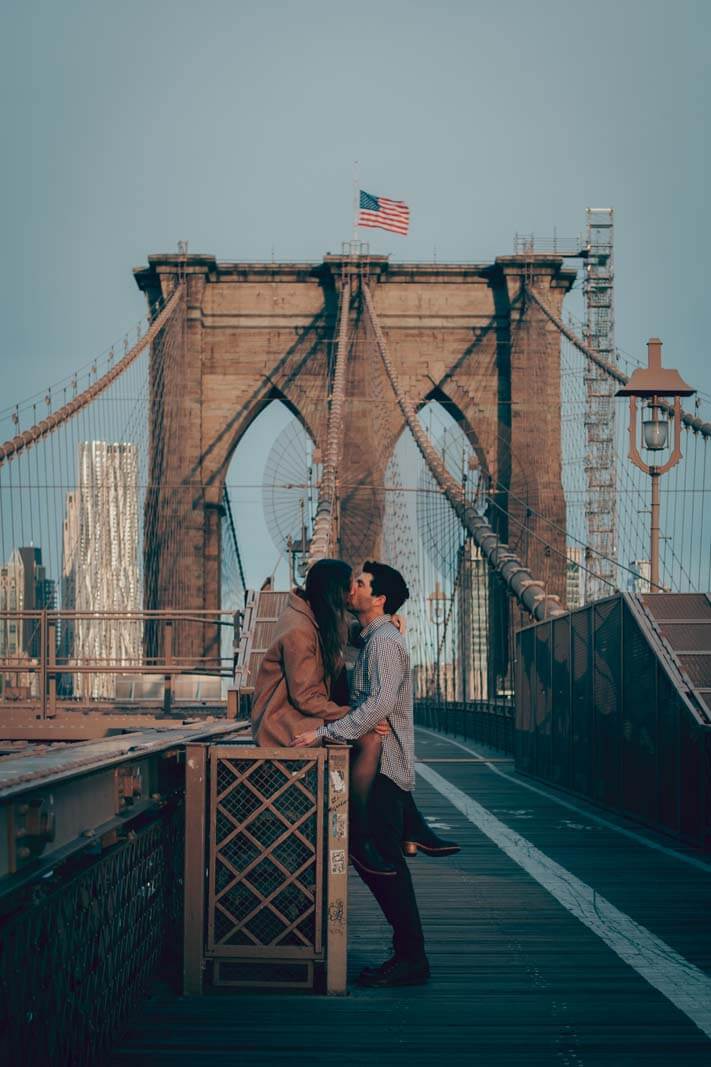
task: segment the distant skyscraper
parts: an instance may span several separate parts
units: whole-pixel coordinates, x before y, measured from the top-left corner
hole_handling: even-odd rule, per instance
[[[31,612],[55,608],[55,583],[46,577],[41,548],[33,546],[15,548],[7,562],[0,567],[0,611],[22,611]],[[22,620],[0,619],[0,656],[5,657],[23,653],[32,659],[40,655],[40,634],[38,620],[30,618]]]
[[[0,567],[0,611],[12,612],[21,610],[23,581],[19,569],[19,558],[14,551],[9,561]],[[15,658],[19,652],[21,644],[21,628],[19,620],[5,618],[0,620],[0,659]]]
[[[632,560],[630,563],[630,569],[636,573],[628,575],[628,588],[630,592],[639,593],[649,593],[651,586],[651,565],[649,560]]]
[[[40,612],[45,609],[55,609],[55,583],[46,577],[41,548],[33,546],[24,546],[14,550],[8,561],[0,566],[0,612]],[[41,652],[41,633],[39,613],[35,617],[23,618],[0,618],[0,690],[7,686],[18,687],[17,692],[25,691],[26,695],[38,692],[38,676],[36,670],[30,670],[32,663],[36,665]]]
[[[141,603],[138,558],[138,459],[136,445],[93,441],[79,444],[79,474],[77,489],[67,494],[63,536],[62,604],[64,609],[80,612],[119,613],[140,611]],[[62,658],[77,664],[96,662],[119,666],[140,663],[142,636],[141,622],[117,618],[81,619],[66,625],[61,644]],[[114,674],[75,674],[74,695],[87,698],[113,697],[115,689]]]
[[[460,666],[456,682],[457,698],[465,701],[484,700],[488,699],[488,636],[489,632],[488,609],[488,570],[487,565],[473,540],[469,537],[461,549],[458,589],[458,657]]]

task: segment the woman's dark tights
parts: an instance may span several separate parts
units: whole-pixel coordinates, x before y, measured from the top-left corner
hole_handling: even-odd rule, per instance
[[[370,731],[355,742],[351,753],[350,770],[350,788],[349,792],[350,802],[351,833],[356,837],[363,838],[369,836],[368,821],[368,801],[371,789],[379,769],[381,750],[381,737],[374,731]]]

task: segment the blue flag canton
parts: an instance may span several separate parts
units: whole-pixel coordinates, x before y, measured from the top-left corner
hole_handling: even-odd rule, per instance
[[[380,204],[378,198],[362,190],[360,192],[360,204],[359,202],[360,209],[364,209],[370,211],[380,211]]]

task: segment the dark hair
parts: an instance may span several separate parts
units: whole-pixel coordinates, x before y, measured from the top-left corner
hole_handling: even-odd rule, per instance
[[[352,574],[351,566],[341,560],[329,559],[321,559],[312,565],[306,576],[304,595],[311,608],[319,628],[324,660],[326,678],[333,679],[339,666],[347,636],[346,609],[346,599],[350,589]]]
[[[363,565],[363,571],[371,574],[371,589],[374,596],[385,595],[385,601],[384,610],[387,615],[396,613],[409,597],[409,590],[400,572],[385,564],[374,561],[366,561]]]

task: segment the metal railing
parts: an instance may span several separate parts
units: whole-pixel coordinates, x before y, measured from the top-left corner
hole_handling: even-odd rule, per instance
[[[494,700],[456,701],[427,698],[415,700],[414,717],[416,725],[471,739],[508,753],[513,753],[515,741],[515,703],[512,697],[504,697]]]
[[[100,708],[106,705],[160,705],[167,713],[175,703],[224,704],[226,683],[234,675],[235,615],[230,612],[202,610],[161,610],[133,612],[38,611],[0,611],[0,708],[33,708],[41,718],[52,718],[60,708]]]
[[[177,982],[179,974],[183,896],[185,745],[206,738],[223,740],[240,732],[235,724],[213,722],[148,729],[74,746],[67,744],[6,754],[0,766],[0,936],[0,1064],[36,1063],[54,1067],[90,1067],[106,1063],[112,1040],[131,1009],[143,993],[159,959],[166,979]]]
[[[521,234],[517,233],[514,235],[513,248],[514,255],[534,254],[539,256],[549,254],[577,258],[583,256],[587,250],[587,242],[585,236],[567,237],[554,234],[542,236],[531,233]]]
[[[7,1064],[29,1063],[83,1067],[105,1062],[116,1031],[142,993],[167,941],[174,943],[182,911],[181,861],[182,857],[182,806],[177,802],[165,807],[143,826],[137,826],[101,858],[88,864],[83,854],[75,861],[73,872],[53,872],[35,886],[19,906],[15,903],[11,914],[3,916],[3,950],[0,956],[0,1060]]]

